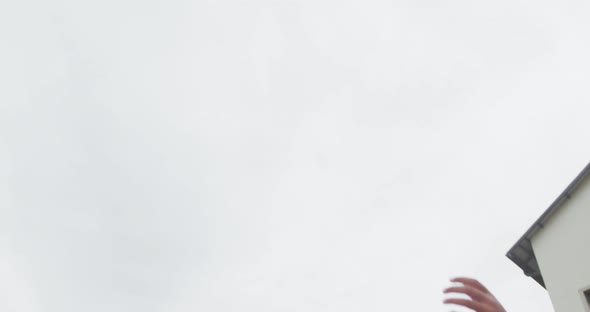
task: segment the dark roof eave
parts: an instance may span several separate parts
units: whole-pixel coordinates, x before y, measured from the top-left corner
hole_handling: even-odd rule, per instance
[[[522,269],[524,274],[534,279],[543,287],[545,288],[545,284],[536,259],[530,240],[539,230],[543,228],[547,221],[556,213],[578,188],[590,173],[590,163],[588,163],[582,171],[549,207],[535,222],[517,242],[513,246],[507,253],[506,256]]]

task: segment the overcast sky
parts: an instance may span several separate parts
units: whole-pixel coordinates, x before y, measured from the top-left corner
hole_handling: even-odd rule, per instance
[[[117,312],[252,311],[261,312],[444,311],[442,291],[451,276],[464,275],[480,278],[511,311],[553,311],[547,293],[503,255],[589,161],[588,129],[590,62],[590,2],[581,0],[413,1],[303,1],[123,0],[79,1],[6,0],[0,2],[0,305],[2,311],[45,312]]]

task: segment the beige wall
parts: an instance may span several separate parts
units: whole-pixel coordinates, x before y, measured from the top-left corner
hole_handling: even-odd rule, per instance
[[[560,210],[548,222],[545,227],[533,237],[532,243],[539,265],[556,312],[588,312],[579,292],[581,288],[590,287],[590,181],[586,180]]]

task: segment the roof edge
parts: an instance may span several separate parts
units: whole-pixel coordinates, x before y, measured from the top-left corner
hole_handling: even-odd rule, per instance
[[[590,162],[584,168],[568,186],[546,210],[533,224],[512,247],[505,255],[522,269],[526,275],[536,280],[541,286],[545,288],[545,284],[536,259],[530,240],[563,205],[567,201],[571,198],[572,195],[590,174]]]

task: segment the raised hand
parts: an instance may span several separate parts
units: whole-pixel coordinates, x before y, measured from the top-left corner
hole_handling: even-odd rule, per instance
[[[446,294],[466,294],[470,299],[449,298],[444,300],[444,304],[453,304],[469,308],[477,312],[506,312],[500,303],[487,288],[478,281],[474,279],[462,277],[451,279],[451,282],[463,284],[460,286],[453,286],[446,288],[443,292]]]

